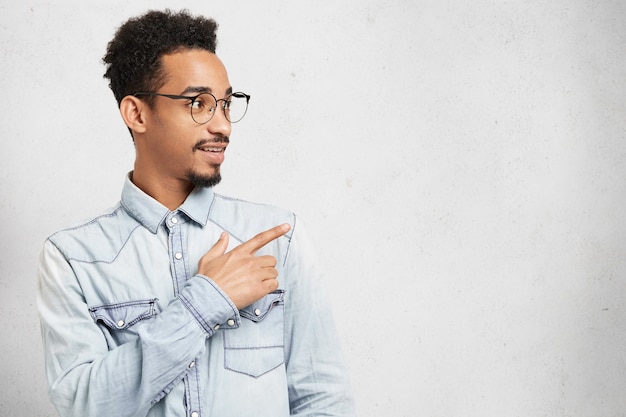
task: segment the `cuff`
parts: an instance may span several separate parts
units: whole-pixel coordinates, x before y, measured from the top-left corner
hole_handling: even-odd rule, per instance
[[[220,327],[224,323],[228,322],[232,327],[240,325],[241,319],[237,308],[226,294],[209,278],[200,274],[198,274],[188,280],[185,287],[181,291],[178,296],[183,305],[187,308],[200,325],[205,331],[210,338]]]

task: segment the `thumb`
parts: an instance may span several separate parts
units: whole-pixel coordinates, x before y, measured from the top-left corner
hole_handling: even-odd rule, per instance
[[[228,248],[229,237],[228,233],[224,231],[221,234],[216,243],[209,250],[203,257],[203,260],[209,261],[218,257],[222,255],[226,252],[227,246]]]

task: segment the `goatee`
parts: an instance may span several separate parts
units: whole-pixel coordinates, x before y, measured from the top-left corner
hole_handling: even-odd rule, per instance
[[[199,187],[214,187],[221,181],[220,166],[218,165],[213,166],[214,174],[202,175],[192,171],[191,170],[187,172],[187,178],[192,185]],[[193,152],[197,152],[201,147],[213,144],[227,145],[229,142],[229,138],[223,135],[219,135],[209,140],[201,140],[196,143],[193,149]],[[225,153],[225,145],[223,151]]]
[[[216,167],[216,173],[209,175],[201,175],[194,172],[187,172],[187,178],[192,185],[205,188],[209,187],[213,187],[217,185],[221,180],[221,175],[219,171],[219,167]]]

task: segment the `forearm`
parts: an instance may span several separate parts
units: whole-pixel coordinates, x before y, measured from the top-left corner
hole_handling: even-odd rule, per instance
[[[202,349],[207,335],[179,301],[175,301],[161,314],[138,330],[138,337],[129,342],[105,351],[98,345],[104,339],[87,341],[84,337],[80,345],[89,344],[80,352],[76,361],[68,365],[58,357],[63,345],[72,344],[72,340],[55,340],[58,333],[49,335],[45,340],[47,359],[54,366],[47,366],[52,382],[50,389],[51,400],[63,416],[107,415],[114,416],[144,416],[153,404],[171,389],[174,383],[181,379],[189,369],[189,365]]]
[[[177,297],[159,313],[141,320],[129,327],[119,330],[116,321],[99,319],[90,315],[88,306],[70,266],[54,248],[48,247],[43,252],[39,273],[38,303],[40,312],[51,400],[57,407],[62,416],[142,416],[178,382],[187,374],[193,361],[205,347],[207,337],[212,335],[215,324],[221,323],[237,314],[236,309],[210,281],[200,276],[190,278]],[[115,343],[110,334],[118,335]]]

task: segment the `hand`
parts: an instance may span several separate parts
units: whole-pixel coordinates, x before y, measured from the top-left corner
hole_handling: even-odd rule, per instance
[[[255,256],[256,252],[265,245],[288,232],[291,228],[289,224],[283,224],[262,232],[226,253],[226,249],[228,245],[228,234],[224,232],[210,250],[198,262],[198,272],[208,277],[219,286],[222,291],[229,297],[238,309],[244,308],[278,288],[276,264],[276,259],[271,255]]]

